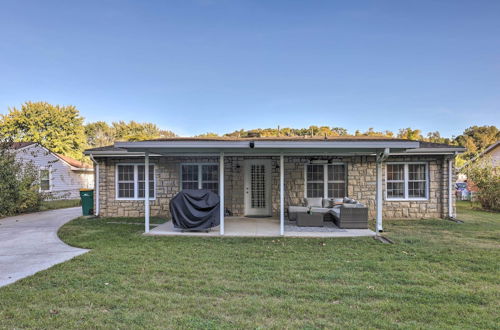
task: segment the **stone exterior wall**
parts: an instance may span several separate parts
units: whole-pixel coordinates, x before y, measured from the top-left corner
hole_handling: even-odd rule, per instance
[[[406,158],[391,156],[387,161],[423,161],[428,163],[430,180],[429,193],[429,199],[424,201],[388,201],[384,199],[384,218],[436,218],[448,216],[448,171],[447,158],[440,156],[415,156]],[[251,159],[262,158],[271,159],[271,188],[272,216],[279,216],[279,157],[236,157],[230,156],[225,158],[225,207],[231,210],[235,216],[244,215],[244,159]],[[180,189],[180,163],[218,163],[218,157],[150,157],[150,162],[156,166],[156,199],[151,202],[151,216],[169,217],[169,201]],[[116,200],[116,163],[143,163],[143,158],[96,158],[100,165],[100,216],[119,216],[136,217],[144,215],[144,201]],[[369,218],[375,218],[376,174],[376,164],[375,157],[357,156],[355,157],[313,157],[317,159],[327,159],[345,163],[347,170],[347,190],[349,197],[356,199],[369,206]],[[285,156],[285,211],[289,205],[302,205],[305,193],[305,176],[304,166],[312,157],[291,157]],[[383,168],[383,184],[385,197],[385,173],[386,167],[384,163]]]
[[[420,156],[404,157],[390,156],[384,163],[382,167],[383,195],[383,219],[397,219],[410,218],[414,219],[425,218],[445,218],[448,214],[448,158],[441,156]],[[386,174],[386,162],[417,162],[415,161],[428,163],[429,186],[429,200],[422,200],[393,201],[385,199]],[[356,199],[369,206],[369,216],[373,219],[376,215],[376,164],[375,157],[364,157],[353,157],[347,162],[348,166],[348,193],[349,197]],[[453,205],[455,205],[455,197],[453,192]],[[454,183],[456,178],[451,178]]]

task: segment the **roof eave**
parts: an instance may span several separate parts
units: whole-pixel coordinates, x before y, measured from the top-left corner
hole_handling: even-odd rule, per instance
[[[405,153],[408,154],[431,153],[434,154],[439,154],[462,153],[466,151],[466,149],[461,147],[451,147],[447,148],[419,148],[407,150]]]
[[[282,149],[300,149],[304,148],[311,149],[342,149],[365,148],[379,149],[387,148],[410,149],[419,147],[419,141],[330,141],[326,140],[322,141],[263,141],[256,140],[254,141],[148,141],[126,142],[116,142],[114,147],[126,149],[130,151],[141,151],[159,149],[218,149],[222,150],[227,149],[245,149],[249,148],[256,149],[271,149],[275,148]]]

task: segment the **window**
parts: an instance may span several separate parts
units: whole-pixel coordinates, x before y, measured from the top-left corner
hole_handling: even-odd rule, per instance
[[[338,198],[346,196],[346,173],[344,164],[306,164],[306,196],[309,197]]]
[[[387,163],[386,184],[386,193],[387,199],[428,199],[428,178],[427,163]]]
[[[324,165],[307,165],[307,197],[324,197]]]
[[[41,169],[39,173],[40,181],[40,190],[43,191],[50,191],[51,189],[50,174],[50,170],[48,169]]]
[[[218,194],[219,185],[218,164],[181,164],[181,189],[207,189],[212,191]]]
[[[387,198],[405,198],[405,187],[404,176],[405,178],[404,172],[405,164],[387,164]]]
[[[408,164],[408,198],[427,198],[426,194],[427,188],[427,173],[426,164]]]
[[[119,164],[117,167],[117,199],[145,199],[145,168],[144,164]],[[149,194],[150,199],[155,199],[155,193],[156,189],[155,180],[155,165],[149,165]]]
[[[333,198],[341,198],[346,196],[345,189],[345,168],[343,164],[339,165],[327,165],[328,173],[328,197]]]
[[[138,194],[139,198],[145,198],[145,166],[143,165],[138,165],[137,169],[138,173],[138,190],[139,188]],[[150,165],[149,172],[149,196],[154,196],[155,194],[154,177],[154,165]]]

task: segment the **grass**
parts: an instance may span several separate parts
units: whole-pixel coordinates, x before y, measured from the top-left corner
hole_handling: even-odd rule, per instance
[[[81,200],[79,199],[72,199],[68,200],[59,200],[43,201],[41,206],[39,211],[43,211],[57,209],[75,207],[81,206]]]
[[[77,219],[64,226],[59,233],[63,240],[74,246],[93,249],[89,253],[0,289],[0,328],[220,328],[497,328],[500,323],[498,308],[500,301],[500,214],[474,210],[462,202],[458,207],[461,224],[445,220],[385,221],[384,226],[395,245],[383,244],[370,238],[300,239],[163,237],[148,237],[141,235],[143,229],[141,225],[107,223],[112,219],[89,220]]]

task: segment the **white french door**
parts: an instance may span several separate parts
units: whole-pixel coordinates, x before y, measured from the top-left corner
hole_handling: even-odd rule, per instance
[[[251,160],[245,160],[244,192],[245,196],[244,200],[245,206],[245,216],[270,216],[272,213],[271,203],[272,205],[271,194],[271,160],[267,159],[255,159]]]

